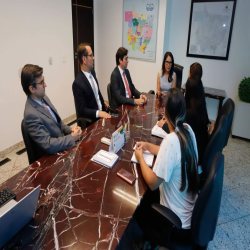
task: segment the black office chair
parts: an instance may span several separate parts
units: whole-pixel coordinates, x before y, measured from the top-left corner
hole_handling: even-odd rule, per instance
[[[216,120],[214,130],[215,130],[218,125],[221,118],[224,114],[227,117],[228,121],[225,138],[224,142],[224,146],[223,147],[227,146],[228,141],[231,130],[234,113],[235,107],[234,101],[230,98],[227,99],[227,100],[219,111]]]
[[[181,89],[182,82],[182,78],[183,70],[184,67],[178,64],[174,64],[174,71],[176,74],[177,79],[176,82],[176,87],[180,89]]]
[[[167,249],[174,250],[203,249],[207,249],[208,243],[213,240],[218,218],[221,202],[224,168],[224,157],[221,153],[217,153],[213,159],[206,182],[195,204],[192,215],[191,222],[191,230],[181,229],[182,225],[181,221],[173,211],[159,204],[152,204],[152,207],[157,214],[162,218],[161,223],[163,227],[166,225],[171,225],[166,230],[159,232],[153,231],[148,236],[152,243],[154,240],[158,245],[167,247]]]
[[[77,125],[83,130],[92,124],[94,122],[90,119],[85,117],[81,117],[80,114],[80,113],[76,105],[75,101],[74,100],[76,113],[77,119]]]
[[[108,95],[109,105],[112,110],[115,110],[116,108],[113,101],[112,97],[111,84],[110,82],[107,86],[107,91]]]
[[[220,120],[217,127],[214,129],[214,133],[212,135],[206,148],[203,156],[202,171],[201,177],[203,181],[204,184],[206,180],[209,172],[212,161],[214,158],[216,153],[221,152],[222,152],[223,148],[224,148],[224,144],[227,131],[228,121],[227,117],[223,115]]]
[[[21,129],[23,138],[27,152],[29,161],[29,164],[31,164],[33,163],[45,155],[46,155],[46,152],[34,142],[28,133],[28,132],[25,125],[24,120],[22,120],[21,125]]]

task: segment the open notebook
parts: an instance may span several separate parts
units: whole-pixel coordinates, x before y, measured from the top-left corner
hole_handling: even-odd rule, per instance
[[[154,155],[149,152],[150,151],[145,151],[143,154],[144,159],[148,166],[151,167],[152,167],[154,158]],[[139,163],[136,158],[135,155],[135,153],[133,153],[133,155],[131,159],[131,161],[135,163]],[[133,149],[135,149],[136,146],[135,145]]]
[[[152,129],[151,132],[152,135],[157,136],[163,138],[165,138],[167,134],[163,129],[156,124]]]

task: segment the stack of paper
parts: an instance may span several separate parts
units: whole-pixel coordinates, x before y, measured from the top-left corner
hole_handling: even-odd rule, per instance
[[[154,155],[149,152],[150,151],[147,151],[143,152],[143,157],[145,161],[149,167],[152,167],[153,163]],[[131,161],[135,163],[139,163],[136,158],[135,155],[135,153],[133,153],[133,155],[131,159]],[[135,150],[135,147],[134,148]]]
[[[165,138],[167,134],[163,129],[156,124],[152,129],[151,132],[152,135],[157,136],[163,138]]]
[[[91,160],[97,163],[109,168],[113,168],[113,167],[118,160],[119,160],[119,156],[117,154],[105,151],[106,150],[101,150],[95,154],[92,158]]]

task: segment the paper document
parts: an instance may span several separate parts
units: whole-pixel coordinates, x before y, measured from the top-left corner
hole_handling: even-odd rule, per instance
[[[165,138],[167,134],[163,129],[156,124],[152,129],[151,132],[151,134],[162,138]]]
[[[143,156],[145,161],[149,167],[152,167],[153,163],[154,156],[155,155],[151,154],[148,150],[143,152]],[[133,155],[131,159],[131,161],[135,163],[139,163],[136,158],[135,155],[135,153],[133,153]],[[133,149],[135,150],[136,146],[136,144]]]
[[[91,160],[95,162],[100,164],[109,168],[112,168],[119,159],[118,155],[114,154],[115,153],[108,152],[104,150],[101,150],[95,154],[92,158]]]

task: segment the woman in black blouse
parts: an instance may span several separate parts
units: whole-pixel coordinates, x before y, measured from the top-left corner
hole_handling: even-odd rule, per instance
[[[202,165],[203,155],[209,140],[209,135],[212,131],[213,127],[211,125],[208,132],[208,126],[210,123],[207,112],[204,89],[201,79],[202,75],[202,66],[196,62],[190,66],[190,70],[188,75],[188,79],[186,83],[185,98],[187,108],[185,122],[190,125],[195,134],[197,144],[199,159],[197,164]],[[168,128],[166,122],[165,124],[163,120],[157,123],[160,126],[168,133]]]

